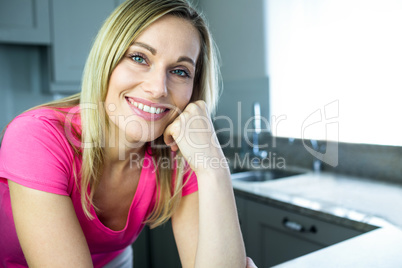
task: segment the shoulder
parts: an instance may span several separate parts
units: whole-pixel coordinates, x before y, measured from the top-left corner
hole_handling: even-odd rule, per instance
[[[50,108],[44,107],[25,112],[19,115],[6,127],[5,136],[9,138],[10,134],[14,137],[24,136],[25,137],[34,136],[52,138],[76,138],[77,134],[81,132],[79,110],[77,107],[63,108]]]
[[[41,108],[22,113],[14,118],[7,126],[5,132],[3,143],[9,140],[13,140],[24,137],[27,138],[31,136],[41,135],[45,135],[60,126],[60,120],[58,120],[55,111],[49,109]]]
[[[54,110],[46,108],[42,108],[26,112],[18,116],[8,125],[3,138],[0,150],[0,176],[14,181],[34,189],[49,191],[55,193],[67,194],[67,189],[72,185],[69,180],[72,176],[72,167],[75,158],[75,154],[65,130],[63,118],[67,118],[64,114]]]
[[[67,122],[76,124],[80,124],[80,118],[79,109],[78,105],[73,107],[63,108],[56,108],[44,107],[31,110],[25,112],[17,116],[10,124],[14,124],[17,122],[23,122],[27,123],[32,122],[31,124],[47,123],[51,125],[59,125],[63,126]]]

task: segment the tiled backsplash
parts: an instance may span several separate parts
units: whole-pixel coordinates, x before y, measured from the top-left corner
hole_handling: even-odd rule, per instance
[[[319,141],[318,145],[323,149],[322,153],[326,153],[325,148],[332,146],[337,148],[336,154],[339,163],[335,166],[323,162],[321,170],[342,174],[373,179],[390,181],[402,183],[402,147],[394,146],[388,146],[368,144],[334,143]],[[267,151],[277,159],[283,159],[287,167],[298,167],[312,169],[315,157],[306,149],[306,146],[312,147],[309,140],[304,142],[298,138],[291,141],[287,138],[271,137],[261,137],[260,143],[268,144]],[[246,152],[251,152],[251,148],[243,144],[243,148],[239,147],[231,147],[223,148],[227,157],[233,156],[236,153],[243,154]],[[225,139],[221,137],[222,142]]]

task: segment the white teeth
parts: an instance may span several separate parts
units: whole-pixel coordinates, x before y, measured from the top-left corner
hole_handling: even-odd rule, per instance
[[[165,109],[161,108],[152,107],[145,105],[141,103],[138,103],[130,99],[129,100],[129,101],[131,104],[139,109],[152,114],[159,114],[165,111]]]

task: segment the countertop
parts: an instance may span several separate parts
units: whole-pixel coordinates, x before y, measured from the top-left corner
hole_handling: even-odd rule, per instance
[[[381,181],[323,172],[309,172],[304,174],[263,182],[256,182],[232,181],[235,192],[275,206],[342,225],[351,227],[367,233],[284,263],[276,267],[402,267],[402,184]]]

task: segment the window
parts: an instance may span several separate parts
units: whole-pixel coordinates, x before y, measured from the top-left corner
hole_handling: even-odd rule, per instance
[[[267,57],[270,86],[270,114],[278,119],[273,121],[272,130],[276,136],[312,139],[335,140],[345,142],[395,145],[402,146],[402,104],[399,96],[402,92],[402,0],[286,0],[268,0],[266,4],[268,49]]]

